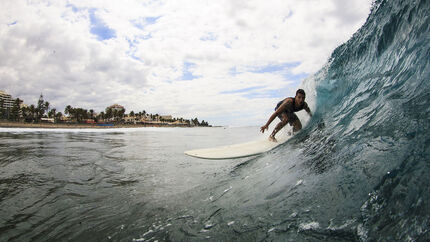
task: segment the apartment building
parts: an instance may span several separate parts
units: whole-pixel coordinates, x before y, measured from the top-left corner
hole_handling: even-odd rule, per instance
[[[12,108],[14,104],[14,100],[13,100],[11,95],[1,90],[0,91],[0,99],[3,103],[3,106],[0,108],[6,109],[10,108],[10,109]]]

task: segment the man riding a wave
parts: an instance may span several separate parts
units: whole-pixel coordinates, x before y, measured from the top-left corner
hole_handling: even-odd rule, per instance
[[[299,111],[304,109],[312,117],[311,111],[308,106],[308,105],[305,101],[305,93],[303,89],[298,89],[294,98],[290,97],[286,98],[278,103],[275,109],[275,111],[270,117],[266,124],[259,129],[263,134],[266,129],[267,131],[271,122],[277,117],[281,120],[277,125],[270,136],[269,135],[269,140],[276,142],[277,141],[275,137],[276,133],[279,132],[288,122],[293,128],[293,133],[298,131],[303,127],[299,119],[295,113]]]

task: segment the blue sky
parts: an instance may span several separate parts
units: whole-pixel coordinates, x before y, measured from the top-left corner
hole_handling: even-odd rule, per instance
[[[200,77],[198,76],[193,75],[192,67],[193,69],[196,65],[194,63],[188,62],[184,62],[183,70],[183,74],[181,78],[181,80],[189,81],[195,79]]]
[[[346,2],[336,0],[316,1],[282,0],[258,1],[208,1],[189,0],[145,1],[135,0],[123,1],[25,1],[5,0],[0,10],[1,30],[0,44],[4,47],[0,52],[0,89],[22,99],[29,104],[36,103],[41,92],[58,111],[68,105],[101,111],[115,102],[125,106],[127,112],[144,110],[148,112],[204,120],[216,125],[260,125],[266,121],[277,102],[284,97],[293,95],[304,79],[309,78],[325,64],[330,54],[337,46],[346,41],[364,22],[369,12],[371,0],[353,0]]]
[[[101,41],[113,38],[117,37],[116,36],[115,30],[112,29],[107,26],[105,22],[96,15],[96,9],[90,9],[89,11],[90,23],[91,27],[90,32],[98,37],[96,38]]]

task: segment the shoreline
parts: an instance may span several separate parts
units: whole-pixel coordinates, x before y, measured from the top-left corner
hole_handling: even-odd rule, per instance
[[[58,129],[101,129],[124,128],[132,128],[155,127],[175,127],[192,128],[192,126],[177,125],[171,124],[165,124],[161,125],[157,124],[115,124],[112,126],[99,126],[96,124],[88,124],[66,123],[32,123],[10,122],[4,122],[0,121],[0,128],[35,128]]]

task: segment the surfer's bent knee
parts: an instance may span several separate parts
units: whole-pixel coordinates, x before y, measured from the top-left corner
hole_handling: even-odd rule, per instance
[[[296,120],[293,124],[293,132],[296,132],[302,129],[302,125],[300,121],[301,120]]]
[[[281,122],[284,127],[288,122],[288,119],[283,119]]]

